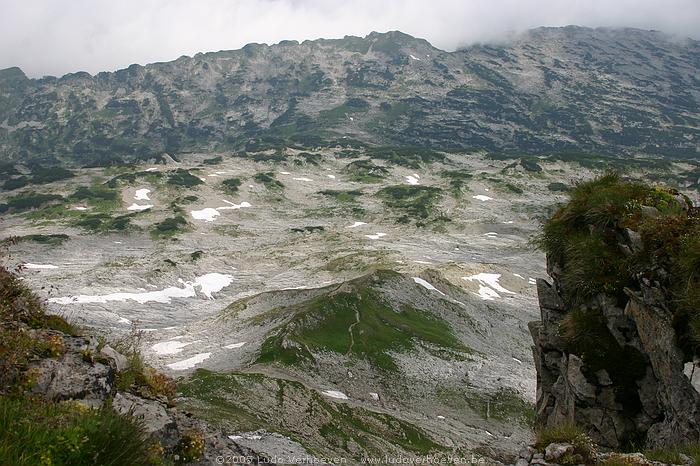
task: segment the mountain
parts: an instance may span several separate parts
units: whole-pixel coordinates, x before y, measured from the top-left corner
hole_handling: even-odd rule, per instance
[[[572,26],[534,29],[502,44],[476,45],[453,52],[441,51],[423,40],[398,32],[372,33],[363,38],[348,36],[338,40],[284,41],[276,45],[250,44],[239,50],[208,53],[91,76],[85,72],[30,80],[17,67],[0,71],[0,156],[2,160],[36,160],[50,166],[56,159],[92,166],[191,152],[260,150],[288,146],[320,147],[381,145],[537,153],[568,151],[697,158],[700,145],[700,42],[673,38],[658,32],[629,29],[592,29]]]

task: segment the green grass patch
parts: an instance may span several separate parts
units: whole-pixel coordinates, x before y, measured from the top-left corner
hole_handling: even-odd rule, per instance
[[[387,207],[400,211],[408,221],[424,221],[430,217],[434,212],[435,204],[441,200],[442,196],[442,189],[436,187],[424,186],[402,185],[396,185],[383,188],[376,193],[383,201]]]
[[[350,180],[353,181],[365,183],[378,183],[384,180],[388,176],[389,172],[386,168],[375,164],[369,159],[364,159],[351,162],[344,167],[343,171]]]
[[[65,234],[32,234],[16,237],[14,237],[17,242],[33,242],[46,245],[57,246],[68,240],[69,236]]]
[[[393,351],[407,352],[414,348],[417,341],[461,352],[468,351],[454,335],[446,322],[427,312],[406,305],[396,308],[386,301],[375,287],[375,280],[386,280],[395,277],[395,272],[380,271],[354,281],[342,291],[332,291],[290,308],[288,311],[294,313],[292,320],[280,328],[264,342],[258,362],[280,362],[288,365],[314,359],[310,351],[330,351],[341,354],[350,354],[358,358],[369,360],[374,366],[384,370],[392,371],[397,369],[395,361],[389,353]],[[290,340],[297,345],[289,345]]]
[[[156,456],[142,427],[130,417],[120,415],[109,408],[91,409],[74,402],[49,403],[37,398],[10,398],[0,396],[0,456],[5,464],[30,466],[39,464],[61,466],[101,465],[124,466],[158,464],[163,459]]]
[[[152,237],[160,238],[169,238],[187,230],[189,224],[183,215],[177,215],[176,216],[167,218],[162,221],[155,224],[151,230]]]
[[[363,457],[380,454],[387,443],[417,454],[439,454],[445,452],[445,448],[435,442],[419,427],[390,415],[327,400],[322,395],[298,382],[248,373],[220,373],[200,369],[195,371],[189,379],[181,383],[179,387],[184,396],[188,397],[188,407],[216,424],[226,426],[227,430],[253,430],[263,427],[269,430],[278,432],[297,441],[311,452],[327,456],[339,452],[348,457],[358,460]],[[305,406],[304,412],[298,411],[298,406]],[[296,420],[293,424],[286,420],[292,417]]]
[[[94,233],[122,232],[137,229],[131,222],[139,213],[132,213],[115,216],[103,213],[83,215],[72,222],[73,226],[79,227]]]
[[[336,201],[346,203],[350,203],[357,202],[357,199],[364,194],[361,190],[325,190],[317,192],[318,194],[335,199]]]
[[[239,188],[242,184],[242,179],[237,177],[233,177],[235,178],[231,178],[224,180],[221,184],[221,189],[225,192],[229,194],[236,194],[239,190]]]
[[[0,213],[8,213],[23,212],[40,208],[52,204],[62,203],[66,200],[62,196],[55,194],[46,194],[29,191],[8,198],[6,202],[0,205]]]
[[[253,180],[258,183],[264,185],[266,189],[271,190],[280,190],[284,188],[284,184],[275,178],[275,174],[272,172],[260,172],[253,175]]]
[[[205,183],[197,176],[191,174],[189,170],[179,168],[168,175],[167,184],[174,186],[191,188]]]

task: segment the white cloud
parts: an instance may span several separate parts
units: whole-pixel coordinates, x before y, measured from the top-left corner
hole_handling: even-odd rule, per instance
[[[92,73],[126,67],[130,64],[172,60],[183,54],[239,48],[249,42],[275,43],[287,38],[298,40],[341,37],[345,35],[365,35],[371,31],[399,30],[426,39],[439,48],[450,50],[473,42],[496,40],[511,32],[539,26],[560,26],[570,24],[589,26],[624,26],[655,29],[700,39],[700,3],[696,0],[508,0],[296,0],[86,0],[63,2],[52,0],[0,0],[0,68],[19,66],[32,76],[84,70]]]

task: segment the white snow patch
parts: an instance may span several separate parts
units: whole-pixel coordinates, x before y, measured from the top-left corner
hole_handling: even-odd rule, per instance
[[[473,198],[482,201],[487,201],[492,200],[494,199],[490,197],[485,195],[475,195],[471,197]]]
[[[285,171],[281,171],[280,174],[285,175],[289,175],[292,173]]]
[[[76,206],[71,209],[73,210],[80,211],[84,211],[88,210],[88,208],[84,206]]]
[[[417,185],[419,184],[419,180],[416,176],[412,175],[411,175],[404,177],[406,178],[406,182],[411,185]]]
[[[379,401],[380,399],[380,398],[379,394],[374,392],[370,392],[369,394],[371,399],[374,401]]]
[[[132,211],[141,211],[149,209],[153,207],[153,205],[141,205],[134,203],[132,205],[127,208],[127,210]]]
[[[488,232],[484,234],[484,236],[488,236],[492,237],[494,236],[498,236],[498,233],[496,232]]]
[[[122,242],[120,241],[113,241],[114,244],[122,244]]]
[[[166,365],[171,369],[174,370],[184,370],[189,369],[193,367],[207,359],[211,356],[211,353],[200,353],[190,358],[180,361]]]
[[[215,173],[211,174],[206,175],[209,177],[219,177],[219,175]]]
[[[409,57],[413,60],[420,61],[420,58],[413,56],[415,55],[410,54]]]
[[[364,235],[368,238],[374,240],[378,239],[384,236],[386,236],[386,233],[377,233],[373,235]]]
[[[514,224],[515,222],[511,220],[509,221],[505,221],[501,223],[505,224]]]
[[[228,344],[230,345],[225,345],[224,348],[228,349],[232,349],[239,348],[245,345],[247,343],[245,342],[237,342],[239,343]]]
[[[146,188],[142,188],[135,191],[134,199],[137,200],[150,200],[149,196],[147,195],[152,191]]]
[[[338,391],[330,390],[325,390],[321,392],[323,393],[322,394],[332,398],[341,399],[345,400],[349,399],[347,395],[342,392]]]
[[[199,286],[202,293],[209,299],[213,299],[212,293],[215,293],[230,285],[233,280],[233,276],[229,274],[211,273],[197,277],[194,282],[194,286]]]
[[[439,420],[445,420],[445,417],[441,415],[438,415],[437,418]]]
[[[325,176],[329,177],[328,178],[332,179],[336,179],[336,176],[334,175],[329,174]]]
[[[419,277],[412,277],[415,283],[419,284],[420,285],[429,290],[435,291],[439,293],[441,295],[445,296],[445,293],[442,292],[436,288],[431,284],[425,280]]]
[[[427,265],[433,264],[431,262],[419,260],[413,260],[414,263],[422,264]]]
[[[348,226],[345,228],[355,228],[364,225],[368,224],[367,223],[359,221],[355,221],[353,225]]]
[[[502,287],[498,282],[502,274],[486,273],[480,273],[478,274],[461,278],[468,281],[476,281],[479,285],[479,290],[477,294],[479,296],[484,300],[493,300],[500,297],[499,293],[515,294],[515,293]]]
[[[528,283],[533,285],[536,284],[536,280],[533,278],[529,278],[528,281]]]
[[[219,211],[222,210],[235,210],[243,208],[249,208],[253,206],[249,203],[245,201],[241,202],[240,204],[236,204],[232,202],[225,200],[221,200],[224,202],[228,204],[229,204],[229,206],[219,207],[215,209]]]
[[[155,167],[152,167],[145,170],[147,172],[155,172],[159,170],[159,169]]]
[[[112,301],[118,301],[123,302],[128,300],[132,300],[142,304],[148,302],[169,303],[172,298],[190,298],[196,296],[196,292],[195,287],[199,287],[201,292],[209,299],[213,299],[212,293],[218,292],[229,285],[233,280],[233,276],[216,273],[211,273],[196,278],[194,282],[186,282],[181,279],[178,280],[182,287],[173,286],[161,290],[137,293],[121,292],[113,293],[105,295],[85,295],[71,296],[56,298],[50,298],[49,302],[64,304],[106,303]]]
[[[513,357],[512,358],[513,360],[522,365],[522,361],[520,359]]]
[[[242,436],[238,435],[230,435],[227,437],[231,440],[239,440],[243,438]]]
[[[203,220],[209,222],[214,221],[220,214],[218,210],[213,208],[206,208],[201,210],[194,210],[190,212],[192,217],[197,220]]]
[[[47,264],[39,264],[28,263],[24,264],[25,268],[30,269],[58,269],[58,266]]]
[[[173,340],[157,343],[151,346],[151,349],[159,355],[163,355],[176,354],[181,352],[183,348],[194,343],[196,343],[199,341],[189,342],[184,342]]]
[[[516,273],[515,273],[513,273],[513,275],[524,280],[526,279],[521,275]]]
[[[292,179],[296,181],[310,182],[313,182],[313,180],[305,177],[296,177]]]

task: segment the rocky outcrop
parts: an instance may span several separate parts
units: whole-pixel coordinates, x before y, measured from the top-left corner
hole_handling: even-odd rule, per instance
[[[630,444],[663,447],[700,439],[700,395],[684,372],[687,362],[676,344],[671,312],[667,304],[667,297],[658,284],[640,278],[639,290],[625,289],[627,298],[621,307],[620,300],[603,294],[573,309],[565,306],[558,279],[558,265],[550,262],[547,269],[554,282],[539,280],[537,284],[541,311],[541,320],[529,324],[534,343],[533,350],[537,373],[537,392],[536,409],[537,423],[542,426],[575,424],[583,428],[594,441],[604,447],[617,448]],[[574,311],[601,317],[602,327],[595,330],[594,340],[601,348],[578,348],[565,338],[563,330],[567,316]],[[594,352],[605,348],[603,361],[596,361]],[[636,247],[631,240],[627,247]]]
[[[589,456],[583,459],[578,445],[564,442],[550,444],[540,449],[529,447],[521,451],[517,460],[513,465],[518,466],[533,466],[537,465],[546,466],[557,466],[583,463],[590,464],[616,464],[640,466],[671,466],[671,464],[648,459],[643,453],[616,453],[591,451]],[[678,454],[682,462],[674,464],[691,466],[695,464],[693,459],[683,454]]]
[[[176,407],[166,397],[157,395],[150,398],[133,393],[118,390],[115,384],[117,374],[129,367],[128,359],[109,345],[102,346],[93,336],[71,336],[55,330],[40,329],[31,331],[33,337],[51,342],[55,357],[42,358],[32,362],[28,370],[31,381],[31,389],[34,394],[53,401],[72,400],[93,408],[109,406],[120,414],[132,416],[141,424],[146,434],[171,456],[175,456],[182,442],[193,437],[200,438],[204,445],[203,453],[199,459],[187,464],[204,465],[221,464],[221,457],[227,458],[231,461],[249,461],[245,464],[271,464],[266,456],[234,441],[226,433],[191,414]]]

